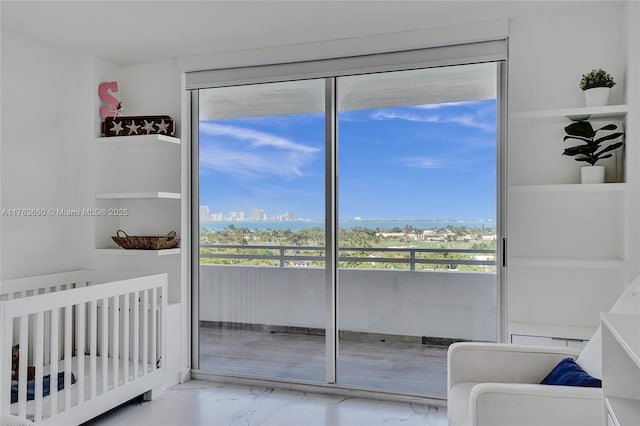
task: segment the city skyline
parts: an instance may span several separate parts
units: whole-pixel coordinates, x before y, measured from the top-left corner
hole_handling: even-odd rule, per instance
[[[424,218],[495,219],[496,195],[496,100],[487,100],[434,105],[420,105],[339,112],[338,120],[339,212],[341,220],[358,217],[377,218]],[[298,216],[316,221],[324,218],[324,113],[311,113],[206,121],[200,122],[200,196],[202,204],[214,206],[217,212],[251,211],[258,206],[266,212],[295,211]]]
[[[250,216],[246,215],[244,210],[239,210],[229,211],[226,216],[221,212],[211,212],[210,206],[206,205],[200,205],[200,212],[199,216],[201,222],[244,221],[266,222],[267,221],[291,221],[295,220],[300,221],[310,221],[310,219],[296,217],[295,213],[287,211],[285,213],[268,216],[264,209],[257,208],[253,208]]]
[[[228,211],[226,216],[224,212],[212,212],[210,206],[204,205],[200,205],[200,222],[207,222],[232,221],[249,221],[258,222],[281,221],[290,221],[317,222],[323,220],[314,220],[310,218],[299,217],[293,212],[289,211],[285,211],[285,213],[268,216],[265,210],[253,207],[251,215],[247,215],[245,211],[239,210]],[[495,218],[397,218],[387,218],[365,217],[356,216],[352,218],[341,218],[341,221],[368,222],[369,221],[434,221],[458,221],[463,224],[465,221],[478,222],[484,222],[491,224]]]

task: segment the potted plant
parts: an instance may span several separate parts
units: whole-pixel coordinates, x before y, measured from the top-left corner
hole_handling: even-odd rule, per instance
[[[612,87],[616,84],[612,76],[607,72],[602,69],[593,69],[592,71],[582,76],[580,83],[580,87],[584,92],[586,106],[603,106],[608,104],[609,95]]]
[[[613,131],[617,129],[616,124],[609,124],[594,130],[589,121],[582,120],[573,123],[565,127],[566,136],[563,141],[571,139],[579,140],[584,143],[564,149],[563,155],[574,157],[576,161],[589,163],[589,166],[582,167],[581,172],[581,183],[604,183],[604,167],[595,165],[600,160],[613,157],[613,151],[619,148],[623,145],[623,141],[614,142],[624,134],[621,132],[609,133],[603,136],[598,137],[598,133],[604,131]]]

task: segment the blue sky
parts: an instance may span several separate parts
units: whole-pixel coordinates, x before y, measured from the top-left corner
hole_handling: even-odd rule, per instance
[[[496,139],[496,100],[485,100],[461,103],[409,106],[340,112],[338,124],[339,134],[339,189],[340,219],[364,218],[443,219],[495,219]],[[321,219],[324,213],[324,114],[306,114],[207,121],[200,122],[200,204],[210,206],[212,212],[244,211],[249,217],[253,208],[264,209],[269,216],[291,212],[302,218]]]

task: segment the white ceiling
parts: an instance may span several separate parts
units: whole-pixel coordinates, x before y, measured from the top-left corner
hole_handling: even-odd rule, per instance
[[[12,1],[2,0],[0,4],[1,27],[40,41],[82,53],[101,57],[116,64],[123,65],[161,61],[183,56],[303,43],[422,29],[537,13],[552,13],[560,9],[579,7],[579,2],[503,1],[250,1],[26,1]]]

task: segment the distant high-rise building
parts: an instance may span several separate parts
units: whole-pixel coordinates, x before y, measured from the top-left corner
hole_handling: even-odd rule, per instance
[[[264,210],[263,209],[259,209],[255,208],[252,211],[252,220],[255,221],[262,221],[266,220],[266,215]]]
[[[229,212],[229,215],[228,220],[233,221],[244,221],[245,219],[245,215],[244,211],[231,211],[233,212]]]
[[[200,222],[210,222],[212,218],[210,213],[209,206],[200,206],[200,212],[199,214],[200,218]]]

